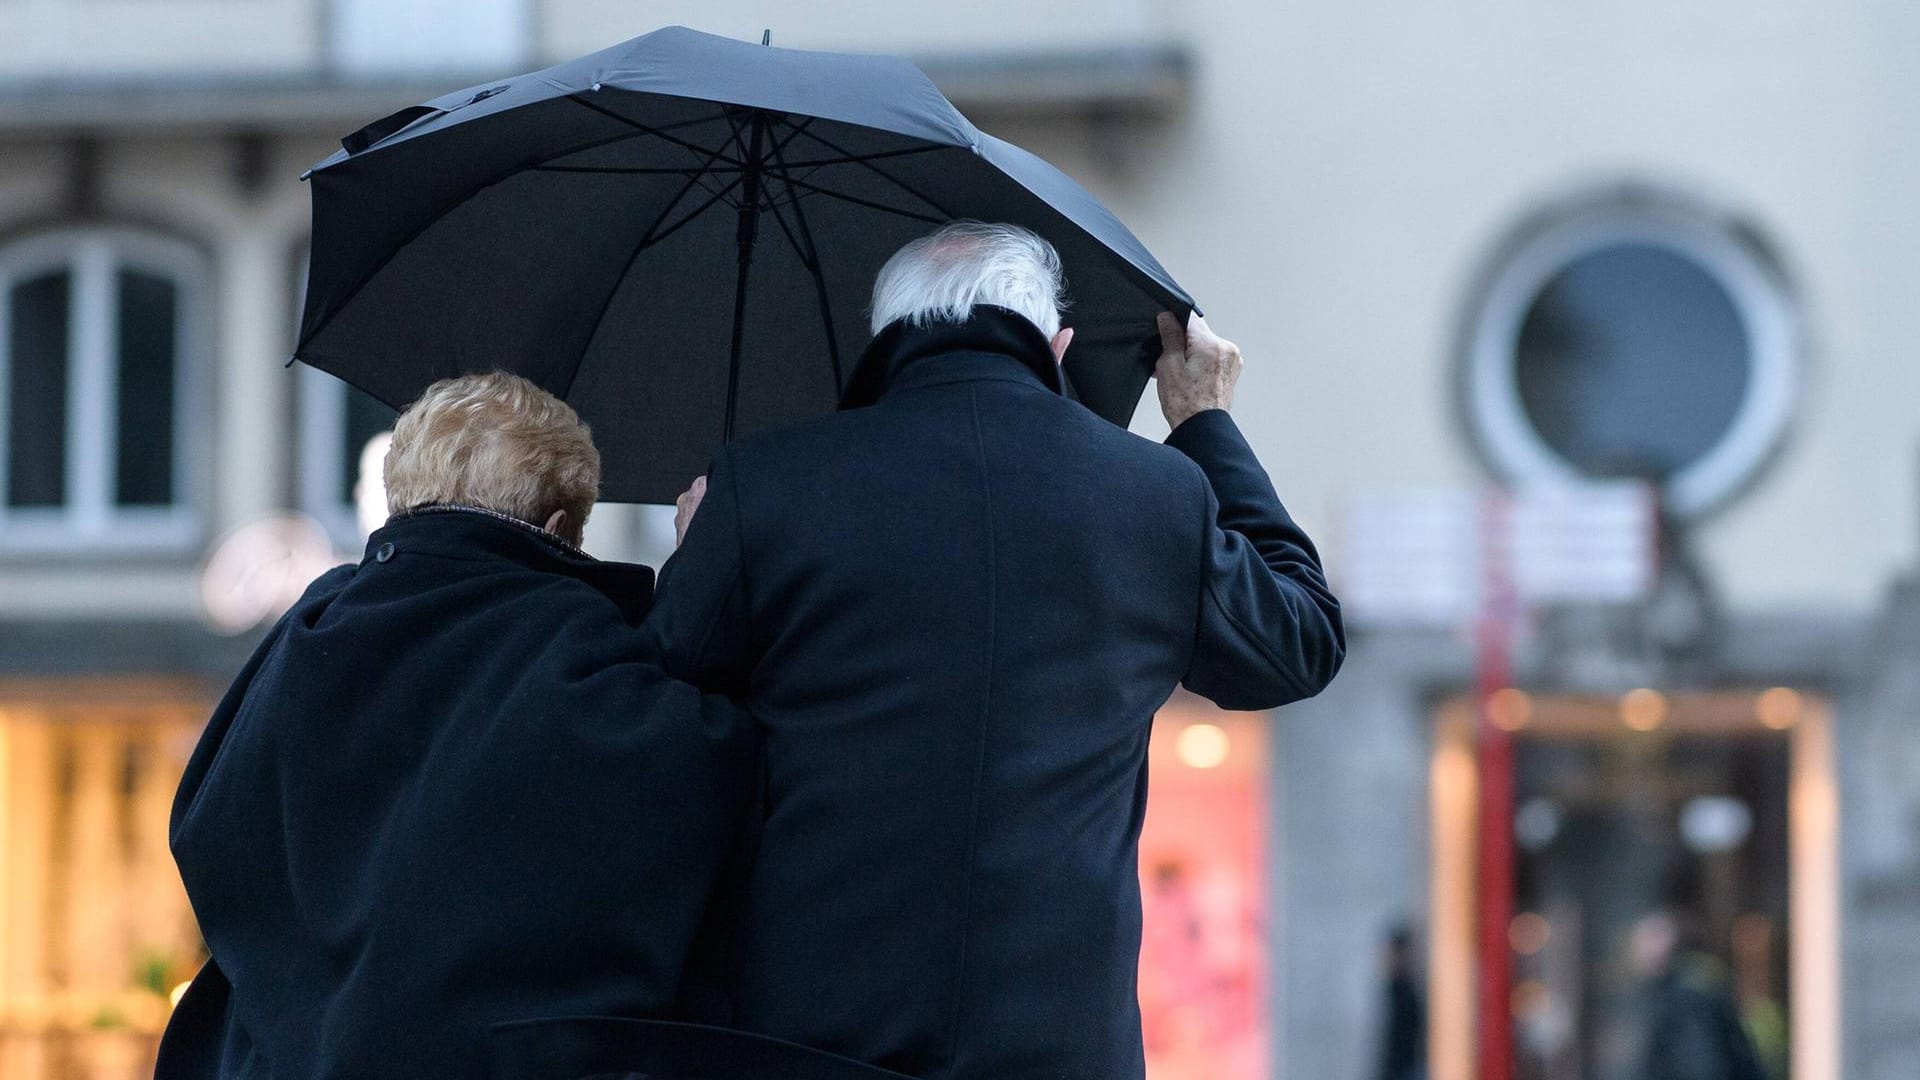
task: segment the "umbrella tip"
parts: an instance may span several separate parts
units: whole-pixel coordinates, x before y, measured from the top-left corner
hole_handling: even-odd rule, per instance
[[[763,29],[763,36],[761,44],[764,46],[770,46],[771,40],[771,31],[769,27],[768,29]]]

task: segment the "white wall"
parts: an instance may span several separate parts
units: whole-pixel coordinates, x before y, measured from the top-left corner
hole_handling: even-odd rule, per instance
[[[997,49],[1063,51],[1140,42],[1165,31],[1166,10],[1178,7],[1178,0],[972,0],[962,3],[902,3],[897,0],[822,0],[801,5],[785,0],[654,0],[638,7],[604,0],[545,0],[541,22],[543,49],[558,55],[584,54],[665,25],[677,24],[757,42],[763,30],[771,30],[773,45],[857,51],[960,53]]]
[[[322,45],[319,0],[21,0],[0,4],[0,77],[114,78],[160,74],[221,75],[289,69],[312,64]]]
[[[1128,168],[1088,176],[1084,152],[1060,155],[1116,205],[1250,359],[1240,411],[1286,495],[1315,526],[1343,493],[1378,486],[1464,483],[1478,477],[1452,405],[1452,341],[1464,293],[1488,247],[1519,216],[1574,184],[1629,175],[1675,182],[1746,213],[1779,244],[1804,288],[1818,348],[1806,407],[1786,452],[1753,494],[1700,529],[1706,555],[1735,608],[1866,608],[1914,553],[1916,450],[1920,450],[1920,368],[1906,354],[1920,338],[1911,179],[1920,160],[1920,122],[1909,55],[1920,14],[1896,5],[1809,2],[1570,5],[1524,3],[1258,5],[1240,0],[1185,0],[1177,24],[1194,29],[1201,63],[1192,114],[1162,137],[1141,142]]]

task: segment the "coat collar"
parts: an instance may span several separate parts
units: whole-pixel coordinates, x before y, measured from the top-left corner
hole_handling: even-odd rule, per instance
[[[417,553],[477,561],[503,561],[531,570],[561,574],[582,581],[613,600],[629,622],[638,622],[652,605],[654,570],[642,565],[598,560],[549,532],[503,514],[476,507],[431,504],[398,514],[370,536],[360,568],[380,565],[398,554]]]
[[[990,305],[977,305],[963,324],[938,319],[920,326],[901,319],[883,328],[864,352],[843,392],[840,408],[849,409],[875,404],[895,387],[987,378],[1001,378],[1030,383],[1058,394],[1067,394],[1064,380],[1048,339],[1030,320],[1010,310]],[[952,354],[968,354],[965,360],[947,358],[936,364],[923,361]]]

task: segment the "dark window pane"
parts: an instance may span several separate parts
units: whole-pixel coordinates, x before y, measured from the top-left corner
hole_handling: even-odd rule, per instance
[[[367,442],[375,436],[392,428],[397,418],[397,412],[364,392],[349,386],[346,391],[345,427],[341,463],[339,500],[344,503],[354,503],[354,489],[359,475],[360,455]]]
[[[126,269],[118,274],[118,434],[116,503],[120,505],[167,505],[174,500],[175,427],[178,287],[166,279]]]
[[[1698,460],[1726,434],[1745,396],[1750,360],[1746,330],[1730,296],[1717,279],[1696,261],[1667,249],[1643,244],[1620,244],[1588,253],[1569,264],[1543,288],[1526,316],[1518,341],[1517,376],[1524,406],[1539,433],[1558,454],[1590,475],[1664,478]]]
[[[17,507],[58,506],[66,501],[65,474],[68,404],[70,274],[64,271],[23,282],[12,289],[9,299],[7,436],[8,440],[7,505]]]

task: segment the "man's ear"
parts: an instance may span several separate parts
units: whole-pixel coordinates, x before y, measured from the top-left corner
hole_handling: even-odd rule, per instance
[[[567,519],[566,511],[562,509],[554,512],[547,520],[544,526],[546,531],[562,537],[567,535],[564,529]]]
[[[1074,330],[1069,327],[1060,329],[1051,340],[1051,348],[1057,363],[1064,364],[1064,356],[1074,334]]]

